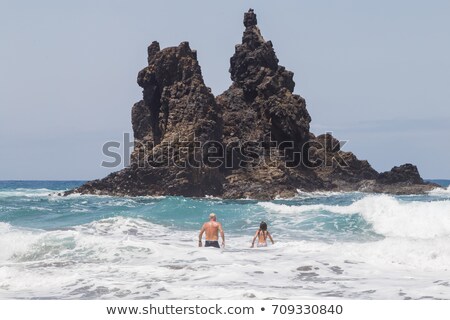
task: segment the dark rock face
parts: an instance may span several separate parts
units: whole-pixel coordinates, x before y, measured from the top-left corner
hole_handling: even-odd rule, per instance
[[[148,46],[148,66],[139,72],[137,82],[143,89],[143,99],[132,107],[132,122],[135,144],[130,166],[103,179],[95,180],[67,193],[78,193],[138,196],[143,195],[220,196],[226,198],[249,198],[267,199],[279,196],[295,196],[297,188],[305,191],[330,190],[405,193],[418,193],[433,189],[435,185],[424,184],[415,166],[407,164],[380,174],[372,168],[368,162],[359,160],[353,153],[342,151],[339,141],[330,134],[314,136],[310,131],[311,118],[306,108],[306,101],[300,96],[293,93],[295,85],[293,73],[280,66],[271,42],[264,40],[257,25],[256,15],[251,8],[244,16],[244,31],[241,44],[236,46],[235,53],[230,60],[230,71],[232,83],[229,89],[215,98],[204,82],[195,50],[191,50],[187,42],[182,42],[179,46],[161,49],[157,41]]]
[[[411,164],[405,164],[398,167],[397,166],[393,167],[390,171],[386,172],[380,173],[377,179],[377,182],[384,184],[407,183],[412,184],[423,184],[424,182],[419,173],[417,167]]]
[[[196,145],[202,145],[207,141],[219,141],[222,134],[221,113],[209,88],[205,86],[195,51],[191,50],[187,41],[178,46],[160,50],[158,42],[153,42],[148,49],[148,66],[139,72],[137,82],[143,89],[143,99],[135,104],[132,109],[132,122],[135,140],[135,146],[131,158],[131,166],[100,180],[89,182],[75,191],[86,193],[128,195],[183,195],[188,196],[221,195],[223,175],[218,168],[203,165],[203,151]]]
[[[312,141],[311,146],[311,159],[320,161],[321,165],[314,170],[322,180],[337,184],[348,183],[355,183],[364,180],[376,179],[378,176],[378,172],[372,168],[368,161],[364,160],[358,160],[354,154],[350,152],[345,152],[340,150],[340,142],[330,134],[328,133],[319,136]]]
[[[321,188],[322,184],[313,171],[301,169],[301,156],[297,155],[310,138],[309,125],[311,120],[303,98],[293,93],[294,88],[293,73],[280,66],[271,42],[264,40],[257,25],[256,15],[251,9],[244,17],[244,31],[241,44],[236,46],[235,53],[230,60],[230,74],[233,82],[229,89],[215,99],[223,112],[223,144],[229,146],[226,158],[234,160],[225,171],[226,181],[224,187],[224,195],[231,197],[253,197],[264,194],[264,197],[272,197],[277,194],[292,195],[296,192],[294,185],[298,188],[309,189]],[[250,162],[239,164],[245,157],[247,146],[252,142],[258,143],[258,150]],[[290,167],[285,163],[292,160]]]
[[[221,114],[214,97],[205,85],[197,59],[196,51],[191,50],[187,42],[183,42],[177,47],[167,48],[161,51],[157,42],[153,42],[148,49],[148,66],[138,73],[138,83],[143,89],[143,99],[134,106],[132,112],[132,120],[135,139],[135,147],[132,157],[131,170],[135,170],[138,177],[146,194],[162,194],[200,196],[206,193],[214,195],[221,194],[222,182],[223,177],[218,168],[207,167],[203,163],[203,154],[201,149],[196,147],[208,141],[219,141],[222,133]]]

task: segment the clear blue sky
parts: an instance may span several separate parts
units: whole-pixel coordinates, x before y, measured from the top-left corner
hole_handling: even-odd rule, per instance
[[[26,1],[0,0],[0,179],[88,179],[104,177],[110,171],[101,167],[101,161],[110,159],[101,154],[102,144],[109,140],[121,141],[123,132],[131,132],[130,111],[133,103],[141,99],[141,90],[136,83],[136,73],[146,65],[146,48],[151,41],[158,40],[162,47],[177,45],[186,40],[196,49],[206,83],[217,96],[230,85],[229,60],[241,38],[243,12],[254,7],[264,38],[272,41],[281,64],[295,73],[296,92],[305,98],[312,118],[312,131],[317,134],[331,130],[340,140],[348,140],[346,147],[362,159],[366,159],[379,171],[389,170],[393,166],[408,162],[416,164],[424,178],[450,178],[450,1],[387,1],[351,1],[347,0],[323,1],[184,1],[112,1]]]

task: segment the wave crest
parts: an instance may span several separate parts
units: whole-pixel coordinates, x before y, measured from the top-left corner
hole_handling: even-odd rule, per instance
[[[358,200],[347,206],[329,205],[313,205],[295,206],[265,202],[259,203],[259,205],[272,212],[291,215],[296,214],[325,211],[338,214],[360,214],[367,222],[371,224],[376,233],[389,237],[399,237],[423,239],[429,239],[437,237],[450,237],[450,201],[448,200],[425,202],[414,201],[410,202],[404,202],[388,195],[370,195]]]

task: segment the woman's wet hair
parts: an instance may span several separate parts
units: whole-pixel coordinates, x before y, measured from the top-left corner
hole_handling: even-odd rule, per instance
[[[267,223],[263,221],[260,223],[260,230],[265,231],[267,230]]]

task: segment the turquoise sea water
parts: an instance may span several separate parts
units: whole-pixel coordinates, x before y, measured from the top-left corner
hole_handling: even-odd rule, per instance
[[[299,193],[295,198],[270,201],[242,200],[225,200],[216,198],[150,197],[128,198],[73,195],[61,198],[57,193],[80,185],[80,181],[4,181],[0,183],[0,298],[114,299],[121,298],[191,299],[304,298],[420,299],[450,299],[450,199],[449,180],[437,181],[448,188],[423,195],[395,196],[354,193]],[[226,249],[197,248],[197,232],[211,211],[216,213],[226,231]],[[261,220],[267,221],[276,243],[264,249],[250,249],[251,240]]]

